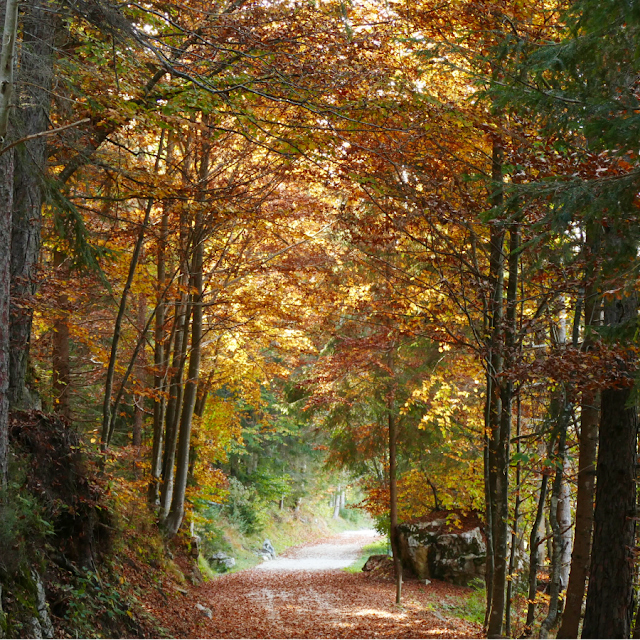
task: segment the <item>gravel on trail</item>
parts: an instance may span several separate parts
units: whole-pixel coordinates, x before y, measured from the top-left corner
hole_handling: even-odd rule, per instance
[[[395,587],[392,580],[361,573],[350,573],[339,569],[351,564],[358,558],[362,547],[376,538],[369,532],[351,532],[289,550],[283,556],[252,569],[222,576],[192,591],[183,601],[184,610],[177,627],[171,631],[179,637],[236,638],[469,638],[482,637],[481,626],[453,617],[448,611],[471,590],[435,581],[427,585],[422,581],[408,581],[403,586],[403,606],[395,606]]]

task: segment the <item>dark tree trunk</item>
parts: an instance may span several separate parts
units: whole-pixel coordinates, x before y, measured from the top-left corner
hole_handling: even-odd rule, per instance
[[[505,231],[504,226],[499,220],[493,220],[490,230],[490,278],[492,285],[492,294],[490,306],[491,323],[489,340],[488,373],[490,379],[487,415],[489,421],[485,428],[489,435],[488,454],[489,503],[486,507],[491,522],[492,560],[492,580],[486,618],[488,638],[501,636],[505,610],[508,534],[508,504],[505,499],[508,494],[508,443],[511,421],[511,383],[503,382],[501,375],[504,367],[504,270],[505,258],[504,251]],[[501,207],[503,199],[503,182],[502,175],[503,149],[501,140],[496,136],[493,141],[492,160],[492,187],[491,202],[494,207]],[[518,277],[514,276],[514,285]]]
[[[632,379],[629,374],[628,387],[606,388],[601,393],[601,414],[597,466],[596,499],[589,582],[582,638],[629,638],[631,631],[635,530],[635,508],[636,496],[635,473],[637,461],[637,413],[632,397]],[[637,305],[634,296],[609,302],[605,308],[605,323],[613,327],[635,317]],[[622,361],[619,365],[623,377],[627,367]]]
[[[0,489],[5,489],[8,481],[8,431],[9,409],[10,366],[10,336],[9,332],[11,292],[11,243],[14,175],[14,152],[10,150],[0,156]],[[4,22],[2,42],[2,51],[0,55],[0,144],[6,144],[8,137],[8,126],[9,112],[13,91],[13,75],[17,27],[18,5],[17,0],[0,0],[0,9],[4,15]]]
[[[393,556],[394,570],[396,582],[396,604],[401,604],[402,590],[402,567],[398,536],[398,507],[397,484],[397,426],[390,409],[388,413],[389,447],[389,487],[390,509],[390,539]],[[339,495],[335,497],[339,505]]]
[[[548,483],[548,475],[543,473],[540,489],[538,503],[535,520],[531,530],[530,539],[529,583],[527,615],[523,637],[531,636],[535,619],[536,607],[537,583],[537,575],[539,564],[539,547],[541,543],[541,527],[544,516],[544,508],[546,499]]]
[[[9,319],[10,311],[10,267],[11,217],[13,194],[13,152],[10,151],[0,156],[0,489],[4,489],[7,485],[8,475],[8,442],[10,359]]]
[[[10,364],[10,402],[12,406],[28,409],[34,408],[25,384],[27,374],[33,310],[33,297],[36,291],[41,237],[41,227],[46,148],[46,137],[40,137],[18,146],[15,155],[11,250],[11,288],[12,304],[10,322],[11,357]],[[46,0],[31,0],[25,7],[18,84],[20,92],[17,98],[17,107],[11,120],[16,139],[42,132],[48,128],[53,74],[53,45],[58,18],[54,4]]]
[[[493,516],[494,570],[494,582],[492,592],[492,605],[488,629],[488,637],[502,636],[502,628],[505,617],[509,546],[509,471],[512,416],[513,382],[508,379],[500,382],[500,399],[499,428],[495,444],[496,450],[495,461],[496,465],[495,484],[496,501]],[[505,320],[503,332],[504,338],[504,347],[502,359],[502,369],[508,370],[514,365],[519,259],[519,232],[517,223],[509,224],[510,232],[508,267],[508,279]]]

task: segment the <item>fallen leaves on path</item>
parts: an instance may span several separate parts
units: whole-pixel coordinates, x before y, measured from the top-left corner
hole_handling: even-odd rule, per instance
[[[155,602],[149,603],[160,615],[169,633],[175,637],[196,638],[482,638],[482,627],[447,614],[452,605],[459,605],[471,590],[436,581],[428,585],[417,581],[405,582],[403,589],[403,606],[395,606],[395,585],[390,580],[361,573],[354,574],[339,570],[321,571],[262,571],[254,569],[226,575],[198,587],[191,587],[184,593],[172,590],[169,598],[166,589],[161,593],[156,590]]]

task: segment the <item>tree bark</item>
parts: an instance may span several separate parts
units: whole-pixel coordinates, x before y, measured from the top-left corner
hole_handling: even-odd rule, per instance
[[[168,211],[166,203],[163,208],[160,232],[157,249],[156,315],[154,341],[154,389],[156,394],[154,400],[153,435],[151,466],[151,475],[148,496],[150,504],[157,505],[160,501],[160,481],[162,470],[162,456],[164,425],[166,410],[166,399],[165,394],[167,374],[165,339],[165,331],[166,315],[165,311],[166,281],[166,249],[168,234]],[[168,142],[167,159],[171,158],[173,146],[171,136]]]
[[[8,480],[8,442],[10,363],[10,336],[9,331],[10,319],[11,273],[11,243],[14,173],[14,156],[13,149],[0,156],[0,488],[5,490]],[[0,5],[4,9],[5,17],[2,42],[2,50],[0,54],[0,142],[6,145],[11,96],[13,92],[13,74],[16,40],[18,5],[17,0],[4,0]]]
[[[43,181],[46,164],[46,137],[38,137],[16,147],[15,160],[11,250],[12,300],[10,333],[11,347],[10,399],[12,407],[31,409],[33,404],[25,383],[27,376],[33,312],[33,300],[37,287],[37,269],[39,261],[43,196]],[[31,0],[25,6],[23,24],[19,76],[20,93],[17,97],[17,107],[11,116],[11,124],[15,129],[17,138],[21,138],[46,131],[49,125],[54,57],[54,40],[59,20],[55,5],[47,0]],[[62,410],[62,415],[68,417],[68,411]]]
[[[509,552],[509,481],[510,447],[512,419],[513,385],[512,379],[506,379],[501,384],[501,400],[500,427],[498,445],[496,484],[496,494],[498,498],[496,506],[494,528],[495,535],[494,544],[495,567],[494,572],[494,587],[493,591],[496,613],[501,610],[505,620],[507,604],[505,589],[507,587],[509,570],[508,560]],[[517,223],[511,223],[509,227],[508,279],[504,331],[504,346],[503,369],[507,371],[514,365],[516,348],[515,339],[516,332],[517,298],[519,275],[519,229]],[[489,634],[494,633],[501,634],[502,630],[497,628],[497,619],[492,622],[491,616]],[[496,588],[502,590],[496,593]]]
[[[398,507],[397,484],[397,426],[391,411],[388,411],[389,463],[389,487],[390,509],[390,540],[393,556],[394,570],[396,582],[396,605],[401,604],[402,590],[402,567],[399,544],[398,533]]]
[[[511,610],[516,569],[517,542],[519,528],[521,497],[521,460],[518,459],[516,470],[515,503],[514,507],[513,526],[511,536],[511,544],[508,570],[510,578],[507,586],[505,619],[505,634],[508,638],[511,634]],[[517,455],[520,451],[521,419],[522,415],[520,394],[518,393],[517,398],[516,439]]]
[[[595,492],[595,464],[597,447],[599,410],[597,393],[593,391],[583,391],[582,395],[580,445],[578,468],[578,480],[575,520],[575,534],[565,608],[562,623],[557,635],[558,638],[577,638],[587,578],[589,569]]]
[[[559,515],[561,497],[565,483],[564,474],[566,451],[566,436],[569,414],[566,399],[566,392],[563,388],[554,392],[550,409],[556,428],[558,443],[557,453],[554,460],[557,465],[551,495],[549,517],[552,530],[552,536],[551,577],[549,593],[549,607],[547,615],[542,623],[540,633],[540,638],[548,638],[550,631],[556,623],[561,612],[560,594],[563,588],[562,581],[563,570],[562,561],[565,554],[564,546],[565,540]]]
[[[177,316],[175,322],[179,324],[176,330],[173,360],[174,373],[172,377],[169,389],[169,399],[167,404],[162,475],[161,498],[161,519],[164,520],[168,516],[172,500],[175,475],[174,470],[178,433],[178,424],[182,406],[184,389],[183,376],[189,335],[188,328],[192,306],[191,301],[184,297],[184,305],[180,304],[176,310]]]
[[[636,496],[635,473],[637,458],[637,412],[632,396],[632,375],[625,373],[629,365],[619,361],[620,376],[628,376],[626,387],[615,386],[603,389],[601,395],[601,411],[597,465],[596,499],[589,583],[582,638],[629,638],[631,631],[635,529],[635,500]],[[637,311],[637,301],[633,295],[619,300],[608,302],[605,307],[605,324],[615,326],[635,318]]]
[[[10,312],[10,269],[11,217],[13,194],[13,149],[0,156],[0,489],[5,489],[8,481],[8,452],[9,406],[10,354],[9,320]]]
[[[192,421],[197,395],[201,354],[201,348],[203,317],[203,237],[198,237],[194,257],[193,284],[196,291],[193,307],[191,350],[189,361],[188,377],[185,387],[180,427],[175,480],[171,505],[171,509],[164,523],[165,532],[168,538],[175,536],[181,525],[184,515],[185,492],[187,484],[189,465],[189,457]],[[196,220],[195,229],[201,232],[202,222],[199,215]],[[203,163],[207,163],[204,157]]]
[[[529,583],[527,615],[523,637],[530,637],[532,632],[535,619],[537,588],[537,574],[539,563],[539,548],[542,539],[541,534],[541,527],[544,516],[544,508],[546,499],[548,482],[548,475],[543,472],[540,488],[538,503],[535,520],[531,530],[530,539]]]
[[[577,638],[589,567],[595,491],[595,468],[598,433],[599,410],[597,393],[592,390],[583,390],[581,405],[581,424],[579,440],[579,452],[575,522],[575,534],[565,608],[561,625],[557,635],[558,638]],[[593,345],[592,328],[600,323],[597,317],[598,303],[598,293],[594,281],[594,266],[587,268],[584,300],[585,326],[585,335],[581,349],[586,352],[590,351]],[[593,265],[593,256],[599,254],[599,238],[594,225],[588,225],[586,243],[588,253],[585,259],[588,265]]]

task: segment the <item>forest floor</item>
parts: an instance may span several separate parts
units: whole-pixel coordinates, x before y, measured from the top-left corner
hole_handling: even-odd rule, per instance
[[[157,590],[145,599],[154,616],[161,621],[167,633],[173,637],[244,638],[469,638],[482,636],[482,626],[458,617],[454,614],[473,593],[471,589],[453,586],[442,582],[406,581],[403,586],[403,606],[395,606],[395,584],[389,577],[361,572],[349,572],[342,569],[357,560],[364,545],[373,541],[371,532],[342,534],[290,549],[277,559],[247,570],[221,576],[204,584],[174,591],[169,598],[165,590]]]

